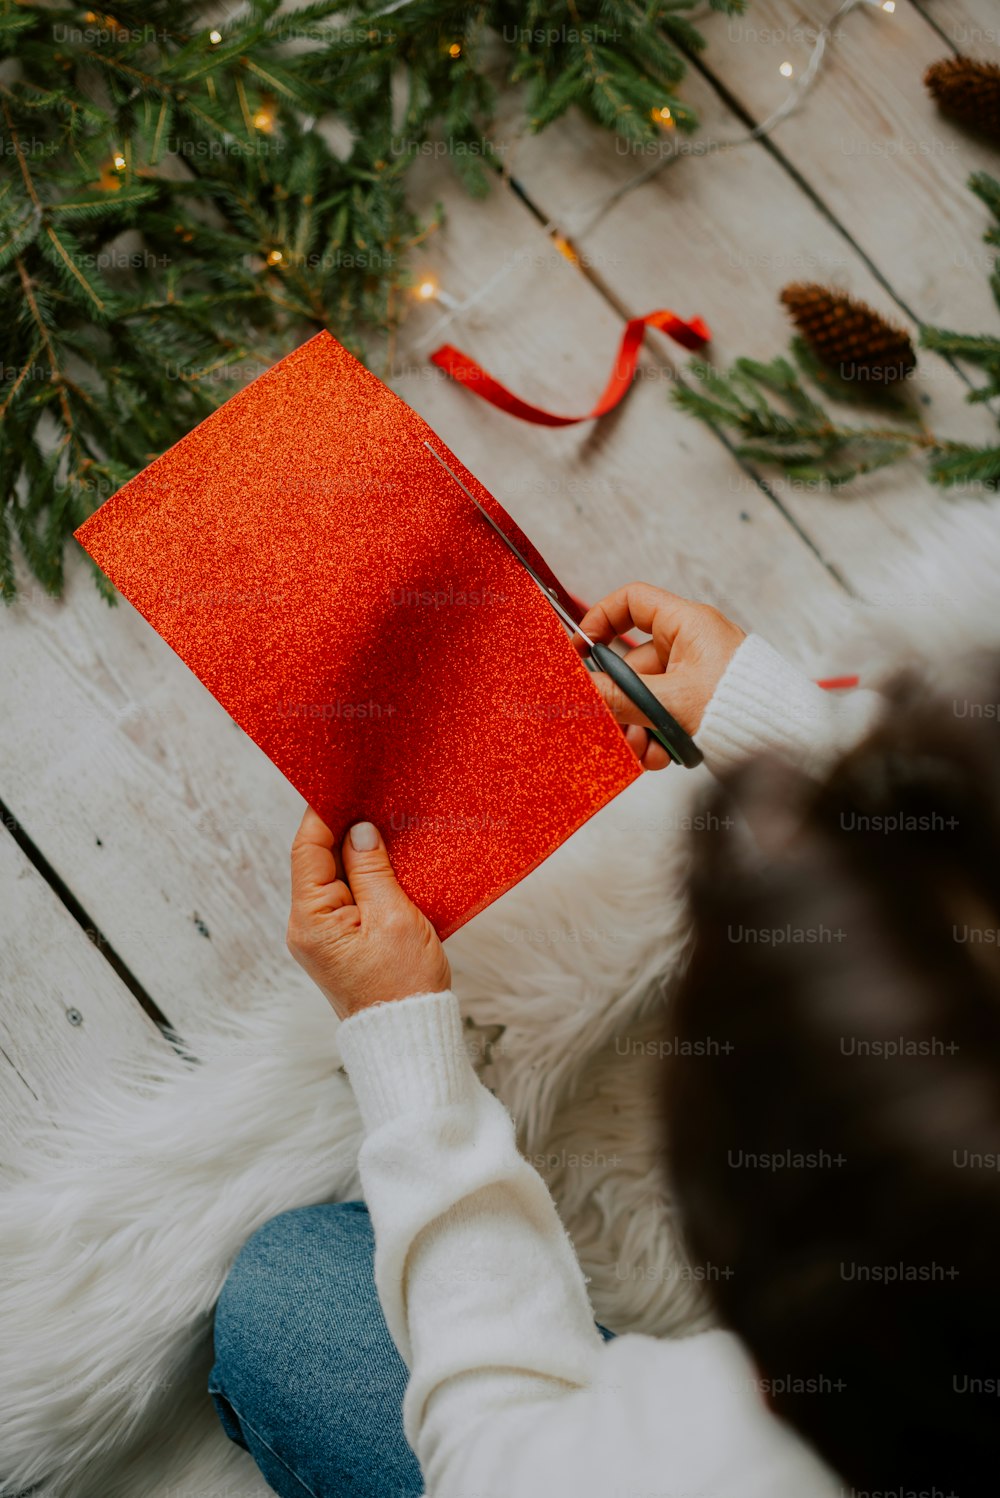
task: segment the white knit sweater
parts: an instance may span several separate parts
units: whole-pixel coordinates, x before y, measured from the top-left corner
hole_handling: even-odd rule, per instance
[[[372,1006],[342,1023],[339,1041],[366,1128],[359,1166],[376,1238],[376,1281],[388,1326],[411,1375],[403,1407],[405,1428],[433,1498],[832,1498],[842,1486],[798,1437],[767,1411],[761,1383],[737,1339],[718,1330],[674,1341],[629,1334],[605,1344],[596,1330],[582,1272],[543,1181],[517,1150],[512,1122],[502,1104],[481,1085],[469,1061],[455,995],[445,991]],[[739,647],[713,697],[697,735],[709,768],[718,773],[748,755],[768,748],[814,769],[876,718],[880,699],[868,691],[835,698],[812,684],[755,635]]]

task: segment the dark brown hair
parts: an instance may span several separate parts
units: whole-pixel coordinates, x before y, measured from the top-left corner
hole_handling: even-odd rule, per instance
[[[995,1495],[1000,1413],[1000,803],[1000,677],[979,700],[931,700],[909,682],[896,688],[882,725],[819,783],[777,762],[752,762],[716,792],[696,843],[692,898],[696,937],[692,959],[670,1016],[678,1038],[717,1042],[696,1059],[675,1059],[667,1092],[669,1153],[685,1236],[693,1261],[705,1265],[720,1317],[748,1345],[772,1404],[854,1489],[980,1497]]]

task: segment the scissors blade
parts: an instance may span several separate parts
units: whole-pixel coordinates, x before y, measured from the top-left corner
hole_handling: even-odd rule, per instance
[[[436,449],[425,439],[424,444],[450,476],[459,486],[518,560],[539,588],[547,601],[571,632],[578,634],[592,647],[594,643],[558,600],[553,591],[546,584],[494,518],[476,498]]]

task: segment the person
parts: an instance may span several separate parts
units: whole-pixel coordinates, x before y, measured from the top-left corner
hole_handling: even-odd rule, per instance
[[[691,877],[695,948],[670,1014],[671,1033],[730,1040],[698,1067],[675,1061],[665,1096],[672,1177],[693,1262],[727,1270],[711,1280],[721,1326],[683,1339],[614,1334],[595,1325],[582,1272],[543,1181],[518,1152],[511,1118],[471,1069],[445,952],[428,922],[398,888],[378,829],[359,823],[338,850],[318,816],[307,810],[292,850],[291,950],[341,1016],[340,1045],[366,1130],[358,1164],[366,1200],[287,1211],[256,1232],[237,1257],[217,1306],[211,1392],[227,1435],[247,1449],[279,1495],[489,1498],[827,1498],[837,1494],[980,1498],[994,1488],[992,1287],[1000,1177],[961,1158],[1000,1161],[1000,971],[997,952],[1000,783],[995,717],[946,715],[909,686],[884,710],[875,693],[824,694],[770,648],[711,609],[636,583],[595,605],[582,627],[607,642],[634,627],[652,635],[628,659],[699,744],[721,781]],[[666,757],[610,682],[596,678],[646,768],[659,769]]]

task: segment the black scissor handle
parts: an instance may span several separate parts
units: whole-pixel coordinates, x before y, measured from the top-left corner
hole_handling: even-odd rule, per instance
[[[646,686],[637,673],[614,650],[600,642],[595,642],[590,653],[595,664],[612,679],[625,695],[652,723],[651,732],[666,750],[674,762],[692,769],[702,763],[703,755],[691,737]]]

